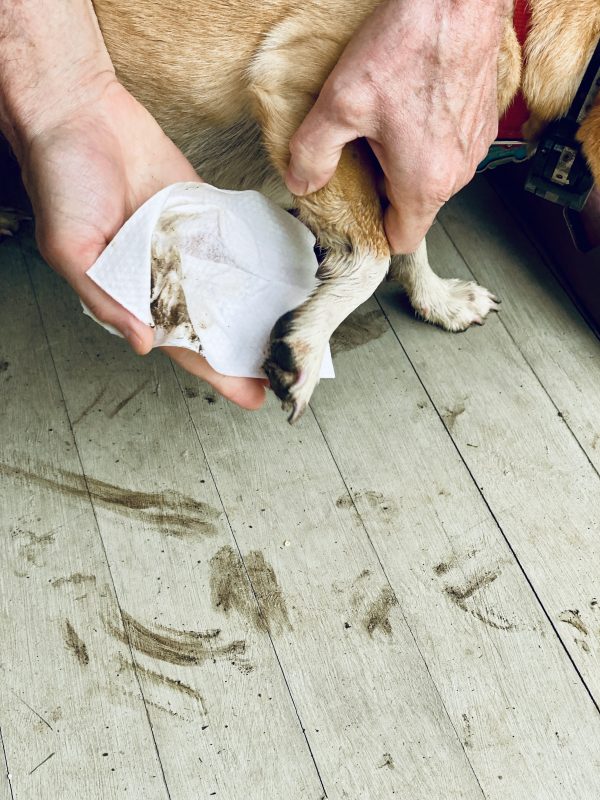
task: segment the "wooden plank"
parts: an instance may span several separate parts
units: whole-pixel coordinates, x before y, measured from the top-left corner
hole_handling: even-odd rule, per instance
[[[381,312],[371,300],[334,336],[334,348],[344,348],[336,357],[336,382],[321,384],[311,406],[352,496],[351,514],[356,507],[403,609],[413,634],[487,798],[503,800],[592,797],[600,788],[600,772],[595,754],[600,740],[600,719],[461,460],[392,332],[381,333]],[[390,310],[390,319],[400,327],[403,344],[410,326],[420,363],[431,360],[443,334],[403,315],[394,316]],[[446,373],[454,369],[447,351],[445,368],[441,356],[435,360],[440,384],[450,380]],[[504,438],[503,433],[492,437],[491,445],[501,452]],[[435,254],[448,257],[448,243]],[[464,339],[446,334],[457,347]],[[362,330],[362,343],[351,333]]]
[[[506,214],[497,198],[483,184],[471,193],[473,207],[481,210],[477,216],[467,216],[463,198],[457,198],[456,209],[444,217],[444,223],[478,276],[490,282],[505,298],[499,321],[523,355],[530,368],[524,368],[522,359],[509,370],[498,363],[497,367],[512,384],[494,402],[494,414],[505,420],[510,431],[510,415],[519,409],[520,424],[514,435],[515,452],[499,484],[493,479],[495,455],[485,444],[469,454],[474,470],[490,474],[489,492],[509,486],[513,498],[501,524],[518,550],[525,567],[595,697],[600,702],[600,620],[598,586],[600,507],[597,501],[600,429],[598,422],[600,377],[600,347],[596,339],[513,221]],[[501,340],[509,338],[502,330]],[[481,339],[482,349],[488,339]]]
[[[178,631],[220,630],[223,642],[245,641],[242,664],[219,658],[196,669],[151,661],[137,653],[138,664],[184,682],[204,697],[213,738],[207,741],[198,736],[199,721],[188,706],[185,719],[149,711],[172,797],[187,799],[198,786],[184,767],[200,759],[208,772],[217,776],[218,791],[228,797],[318,797],[321,793],[290,731],[266,644],[272,637],[329,798],[423,794],[436,798],[448,789],[454,799],[483,797],[468,762],[357,519],[349,523],[347,510],[335,504],[345,490],[316,425],[299,440],[274,404],[263,414],[249,415],[225,406],[188,376],[182,377],[183,395],[168,362],[159,353],[141,361],[83,316],[57,280],[35,268],[35,281],[67,405],[88,479],[146,492],[176,492],[216,510],[220,505],[199,445],[206,449],[227,517],[245,556],[244,573],[237,559],[236,542],[226,535],[222,514],[210,518],[213,529],[176,537],[143,519],[115,521],[115,510],[94,504],[124,610],[154,632],[159,624]],[[162,688],[146,684],[143,669],[139,674],[145,696],[165,705]],[[247,575],[260,602],[261,616],[247,590]],[[198,437],[185,410],[184,398],[192,409]],[[122,401],[151,378],[125,407]]]
[[[15,797],[54,800],[58,797],[107,798],[139,795],[158,800],[168,797],[143,703],[135,677],[114,666],[120,660],[127,662],[130,657],[127,646],[103,634],[102,616],[109,615],[118,626],[119,609],[53,367],[26,271],[16,245],[5,242],[0,248],[0,395],[0,482],[3,490],[0,510],[0,716],[4,747]],[[69,474],[72,491],[50,491],[48,487],[62,485],[58,476]],[[3,776],[0,784],[9,795],[9,788]]]
[[[348,508],[349,496],[314,420],[309,414],[297,428],[288,427],[274,399],[263,412],[249,415],[215,398],[208,404],[202,394],[186,399],[235,536],[240,547],[319,768],[329,798],[422,797],[479,797],[483,795],[404,620],[404,614],[374,553],[357,515]],[[264,582],[260,568],[263,558],[277,578]],[[190,378],[178,371],[183,386]]]
[[[504,301],[501,318],[529,364],[550,395],[595,467],[600,471],[600,347],[598,339],[569,299],[534,247],[508,213],[501,201],[485,182],[481,180],[456,198],[441,216],[444,224],[477,280],[492,284]],[[600,273],[600,255],[595,266]]]
[[[6,755],[4,747],[1,727],[0,730],[0,800],[14,800],[10,783],[12,778],[6,758]]]
[[[381,294],[385,309],[401,341],[469,469],[579,670],[596,698],[600,698],[599,646],[596,604],[598,581],[600,508],[597,501],[599,485],[598,476],[541,385],[520,354],[498,315],[489,320],[484,327],[457,337],[420,325],[398,310],[392,287],[386,287]],[[465,267],[456,251],[449,250],[447,237],[439,226],[431,236],[432,262],[443,267],[444,274],[468,276]],[[493,239],[481,246],[481,258],[488,258]],[[545,318],[536,311],[532,317],[540,327],[546,326]]]
[[[123,343],[82,315],[78,303],[64,285],[30,252],[28,257],[63,392],[123,611],[134,659],[114,667],[136,673],[142,687],[172,800],[211,796],[262,800],[266,797],[322,798],[323,790],[284,679],[245,574],[170,363],[159,352],[146,359],[136,358]],[[221,575],[228,588],[213,605],[216,558],[223,552],[230,554]],[[112,617],[104,621],[103,632],[108,639],[121,636]],[[223,615],[221,608],[243,607],[243,615]]]

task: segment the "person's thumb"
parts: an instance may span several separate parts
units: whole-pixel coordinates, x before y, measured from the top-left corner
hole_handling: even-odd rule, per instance
[[[291,158],[285,178],[286,185],[292,194],[302,196],[319,190],[331,179],[337,167],[344,145],[358,137],[356,131],[347,125],[333,119],[330,114],[331,104],[328,100],[326,93],[322,92],[314,106],[290,141],[289,147]]]
[[[86,274],[73,276],[68,276],[69,282],[84,304],[94,317],[102,323],[111,326],[123,336],[138,355],[145,355],[152,349],[154,337],[153,329],[142,322],[100,288]]]

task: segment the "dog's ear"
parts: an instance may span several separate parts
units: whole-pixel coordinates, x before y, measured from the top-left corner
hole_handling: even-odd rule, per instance
[[[600,186],[600,97],[592,109],[585,118],[578,132],[577,139],[583,143],[583,150],[591,169],[596,186]]]

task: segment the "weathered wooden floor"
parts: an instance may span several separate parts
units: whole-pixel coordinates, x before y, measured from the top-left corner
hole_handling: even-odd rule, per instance
[[[502,313],[463,335],[450,335],[414,320],[390,283],[346,323],[333,342],[338,377],[319,386],[309,413],[292,429],[274,400],[256,415],[235,410],[157,352],[141,360],[81,313],[76,298],[40,260],[26,235],[0,246],[0,800],[196,800],[214,797],[223,800],[390,800],[597,800],[600,789],[600,344],[488,186],[479,183],[449,205],[429,238],[432,262],[444,276],[474,276],[503,299]]]

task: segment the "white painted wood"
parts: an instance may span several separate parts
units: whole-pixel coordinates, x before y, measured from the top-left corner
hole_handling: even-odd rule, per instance
[[[31,254],[27,255],[76,441],[122,608],[126,612],[135,661],[112,666],[128,675],[135,666],[146,702],[172,800],[211,796],[252,800],[281,797],[318,800],[323,790],[267,633],[256,625],[255,601],[234,550],[229,566],[237,582],[230,593],[247,614],[226,616],[211,605],[211,560],[217,552],[234,544],[169,361],[160,352],[142,360],[82,314],[72,293]],[[109,643],[119,620],[106,614],[100,632]]]
[[[600,542],[596,534],[600,525],[599,482],[597,475],[541,385],[519,353],[499,316],[489,320],[484,327],[453,337],[419,324],[397,311],[391,287],[383,291],[384,306],[407,351],[470,470],[574,660],[596,698],[600,698],[599,639],[600,626],[595,604],[600,576]],[[457,253],[448,250],[448,239],[439,226],[431,236],[432,261],[446,274],[468,275]],[[480,248],[481,258],[489,258],[486,247],[493,251],[493,240]]]
[[[564,292],[538,252],[511,217],[495,193],[484,181],[479,181],[452,202],[442,216],[443,222],[477,279],[494,283],[497,292],[504,300],[501,319],[530,365],[550,395],[596,468],[600,469],[600,345],[597,338]]]
[[[114,667],[118,661],[130,658],[127,647],[103,633],[102,617],[118,618],[118,608],[92,508],[87,497],[74,444],[24,264],[14,244],[4,243],[0,248],[0,482],[0,724],[15,798],[46,800],[61,798],[108,798],[141,796],[154,800],[166,800],[167,794],[143,703],[135,677]],[[48,491],[63,470],[71,473],[72,492]],[[0,751],[0,797],[9,796],[3,755]]]
[[[2,732],[0,728],[0,800],[14,800],[11,790],[10,782],[12,776],[10,775],[9,768],[6,761],[2,737]]]
[[[600,703],[600,545],[597,534],[600,527],[597,470],[600,465],[597,451],[599,436],[600,345],[526,238],[506,213],[496,195],[485,184],[473,187],[467,198],[458,197],[443,219],[474,274],[482,280],[494,281],[494,286],[504,299],[500,321],[531,367],[527,383],[513,376],[512,388],[502,396],[499,410],[502,417],[518,414],[518,448],[508,474],[494,483],[494,457],[487,446],[469,454],[479,474],[490,473],[489,490],[499,491],[510,482],[514,500],[504,514],[506,530],[518,548],[523,562],[595,698]],[[523,535],[523,518],[532,519],[527,536]],[[519,373],[528,373],[520,363]],[[528,472],[527,463],[537,465]]]
[[[600,718],[523,576],[392,332],[371,338],[368,330],[378,331],[380,312],[373,300],[358,310],[350,325],[366,331],[364,345],[336,356],[336,382],[323,382],[311,405],[351,493],[354,505],[371,538],[404,611],[408,623],[487,798],[506,800],[591,797],[600,790],[600,771],[596,755],[600,741]],[[422,362],[432,359],[439,342],[434,328],[397,315],[403,343],[409,326]],[[446,354],[446,366],[437,365],[441,383],[449,380]],[[502,452],[506,441],[503,435],[493,437],[494,446]],[[459,347],[463,337],[447,335],[451,343]],[[448,243],[436,252],[438,256],[448,253]]]
[[[187,401],[237,541],[248,565],[259,551],[274,570],[287,608],[288,625],[275,619],[269,627],[329,798],[440,797],[462,798],[483,796],[403,617],[357,516],[348,511],[348,494],[313,418],[309,414],[298,427],[289,427],[275,400],[259,413],[247,414],[220,400],[208,404],[202,394]],[[255,589],[268,620],[271,597],[257,585]],[[184,386],[189,380],[180,370],[179,375]]]

